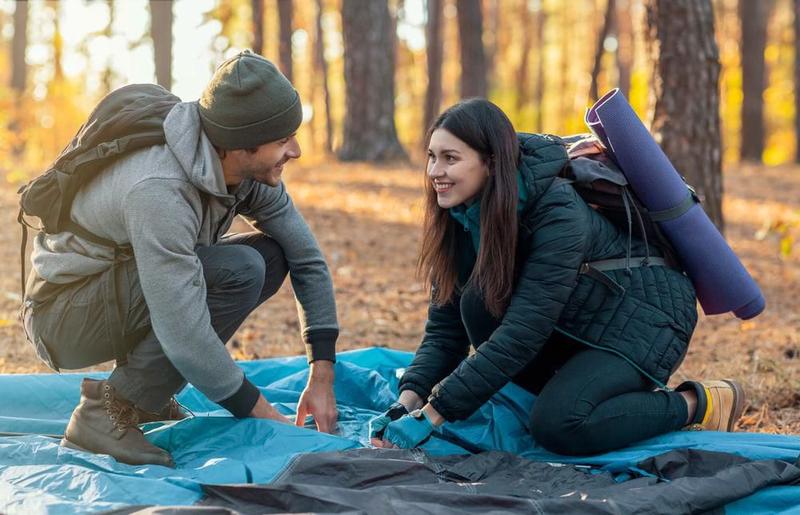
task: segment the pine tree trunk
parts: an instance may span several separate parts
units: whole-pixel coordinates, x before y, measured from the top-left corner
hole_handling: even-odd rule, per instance
[[[63,4],[57,2],[53,2],[49,4],[53,11],[53,34],[52,38],[53,56],[53,63],[54,75],[50,85],[63,81],[64,77],[63,63],[64,43],[63,34],[60,27],[61,22],[60,13]]]
[[[113,64],[113,57],[108,57],[102,76],[103,91],[106,95],[112,90],[114,77]],[[103,31],[103,35],[110,40],[113,36],[113,26],[116,15],[115,4],[114,0],[105,0],[109,11],[109,21]]]
[[[462,98],[477,97],[487,97],[487,71],[485,51],[482,39],[483,33],[483,22],[480,0],[457,0],[458,23],[461,54],[460,60],[461,64],[461,86],[460,93]]]
[[[27,22],[29,9],[27,0],[16,2],[13,19],[14,31],[12,42],[12,70],[10,84],[11,88],[19,95],[23,94],[25,90],[27,81],[27,68],[25,60],[25,54],[27,46]]]
[[[653,76],[654,94],[651,100],[654,105],[651,129],[657,140],[675,167],[697,191],[707,214],[720,230],[724,228],[721,204],[722,196],[721,147],[719,109],[719,75],[720,71],[719,52],[714,36],[714,18],[711,0],[647,0],[648,43],[654,68]]]
[[[442,98],[442,76],[443,54],[442,20],[443,16],[443,0],[427,0],[426,48],[427,62],[427,72],[428,82],[426,90],[423,124],[423,134],[427,131],[440,111]]]
[[[606,10],[603,24],[598,36],[593,67],[591,73],[591,80],[589,97],[592,102],[598,99],[598,77],[601,69],[603,56],[605,52],[605,40],[612,31],[615,23],[615,0],[607,0]]]
[[[14,111],[9,120],[8,129],[14,136],[15,140],[11,150],[16,164],[24,152],[24,142],[17,138],[21,129],[20,121],[22,109],[22,103],[27,84],[27,66],[25,60],[25,56],[27,45],[27,24],[29,7],[27,1],[17,1],[13,18],[14,31],[11,48],[12,58],[12,64],[10,84],[14,97]]]
[[[156,79],[157,83],[169,91],[172,86],[172,47],[173,37],[172,33],[173,17],[173,0],[150,0],[151,24],[151,37],[153,42]]]
[[[333,127],[332,123],[329,87],[328,86],[328,69],[325,54],[324,33],[322,23],[322,16],[324,11],[323,0],[316,0],[317,12],[315,30],[315,61],[318,72],[315,74],[318,78],[322,93],[325,109],[325,141],[324,148],[327,153],[331,153],[333,137],[332,133]]]
[[[567,131],[567,121],[572,115],[574,111],[573,96],[571,89],[574,84],[574,77],[571,70],[573,61],[571,55],[572,39],[569,37],[561,37],[560,54],[560,72],[558,90],[558,113],[559,131],[563,133]],[[561,28],[563,34],[569,34],[573,27],[574,23],[574,13],[568,9],[562,9],[560,14]]]
[[[531,47],[535,29],[532,25],[531,16],[528,0],[521,0],[519,6],[519,17],[523,31],[522,50],[516,76],[517,95],[516,96],[516,110],[518,114],[521,114],[524,108],[529,102],[529,66]]]
[[[292,47],[292,31],[293,7],[292,0],[277,0],[278,13],[279,19],[279,51],[280,67],[282,72],[290,82],[293,81],[293,70]]]
[[[616,23],[617,30],[618,48],[616,54],[616,59],[618,74],[618,86],[622,93],[627,97],[629,96],[631,81],[631,72],[633,65],[635,38],[634,38],[630,6],[631,0],[617,0]]]
[[[500,0],[485,0],[483,3],[487,10],[486,25],[488,32],[488,40],[485,46],[485,51],[487,82],[487,92],[490,91],[493,85],[493,80],[496,76],[496,70],[498,55],[501,51],[500,48],[501,34],[500,30],[502,10]]]
[[[253,38],[252,49],[255,54],[263,55],[264,45],[264,0],[251,0],[252,21],[253,29]]]
[[[765,63],[764,54],[766,42],[766,31],[768,2],[761,0],[740,0],[739,7],[741,26],[741,48],[743,101],[741,115],[741,142],[740,157],[742,161],[761,162],[763,152],[764,142],[763,97],[765,86]]]
[[[535,132],[542,132],[544,129],[544,97],[545,83],[546,55],[544,50],[545,38],[545,27],[547,19],[547,15],[543,5],[541,5],[536,18],[536,37],[535,46],[538,58],[537,63],[536,79],[534,87],[533,98],[533,102],[535,107],[534,128]]]
[[[393,50],[395,37],[391,32],[392,21],[389,13],[387,0],[342,0],[342,22],[345,53],[346,115],[345,114],[343,144],[338,153],[339,160],[348,161],[384,162],[394,160],[407,160],[407,156],[397,137],[394,118],[394,78],[395,56]]]

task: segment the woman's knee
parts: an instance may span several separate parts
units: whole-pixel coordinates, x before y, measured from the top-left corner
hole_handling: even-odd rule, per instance
[[[618,438],[608,433],[609,428],[597,427],[597,424],[591,423],[588,416],[575,415],[568,418],[549,417],[545,414],[531,416],[531,433],[535,441],[550,452],[563,455],[581,456],[594,455],[609,451],[620,446],[614,443]]]
[[[567,421],[555,414],[549,414],[544,410],[539,409],[535,406],[530,418],[530,432],[535,441],[540,445],[549,451],[558,454],[571,454],[568,451],[570,442],[570,438],[566,436],[571,428]]]
[[[541,403],[537,400],[530,418],[530,432],[536,442],[549,451],[557,454],[568,455],[583,455],[597,453],[602,446],[602,442],[598,442],[598,436],[588,422],[590,413],[582,413],[577,409],[568,409],[569,403],[549,403],[545,401]]]

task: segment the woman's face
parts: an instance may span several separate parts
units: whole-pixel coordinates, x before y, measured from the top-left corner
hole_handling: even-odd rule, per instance
[[[427,173],[437,196],[437,203],[441,208],[446,209],[465,203],[470,204],[479,194],[486,183],[489,171],[487,165],[478,152],[446,130],[439,127],[432,133],[428,151]]]

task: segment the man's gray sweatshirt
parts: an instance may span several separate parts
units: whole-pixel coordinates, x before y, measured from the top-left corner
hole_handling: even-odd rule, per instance
[[[72,207],[72,219],[96,235],[132,247],[143,294],[149,310],[153,329],[168,358],[182,376],[211,400],[227,406],[240,404],[241,397],[252,397],[253,389],[213,329],[206,301],[206,288],[201,263],[195,251],[197,247],[213,245],[227,232],[237,214],[241,214],[280,245],[288,261],[290,277],[297,301],[302,336],[310,359],[334,359],[338,328],[331,276],[319,246],[305,221],[294,206],[283,185],[272,187],[247,179],[229,194],[224,180],[220,159],[202,130],[196,102],[177,103],[164,122],[166,144],[137,151],[118,160],[80,191]],[[34,241],[32,260],[35,271],[48,282],[63,284],[104,271],[113,265],[113,250],[98,246],[69,233],[47,235],[40,233]]]

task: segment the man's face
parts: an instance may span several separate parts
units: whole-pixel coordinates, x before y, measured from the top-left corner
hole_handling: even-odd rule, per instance
[[[252,178],[257,182],[274,187],[279,185],[284,166],[289,160],[298,158],[301,154],[301,149],[294,133],[288,137],[261,145],[253,150],[238,150],[239,174],[240,179]]]

